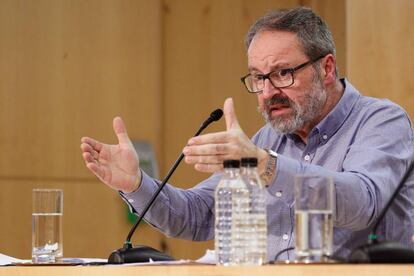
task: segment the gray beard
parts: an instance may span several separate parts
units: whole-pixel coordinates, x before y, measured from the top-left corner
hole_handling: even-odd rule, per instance
[[[292,101],[287,97],[282,99],[277,96],[274,97],[265,101],[265,107],[263,110],[259,109],[265,119],[266,123],[270,123],[276,132],[284,134],[291,134],[304,127],[305,123],[313,122],[319,115],[326,101],[327,95],[319,80],[315,80],[312,89],[308,92],[305,93],[301,99],[302,101],[300,105]],[[284,103],[289,104],[289,107],[293,110],[293,114],[288,117],[282,116],[278,116],[273,119],[270,118],[269,111],[270,111],[268,107],[277,103]]]

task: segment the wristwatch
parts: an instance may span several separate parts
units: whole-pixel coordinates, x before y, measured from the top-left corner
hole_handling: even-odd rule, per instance
[[[264,173],[261,174],[261,179],[264,181],[265,185],[269,185],[274,176],[276,168],[277,158],[277,153],[269,149],[263,149],[268,153],[269,157],[268,161],[267,161]]]

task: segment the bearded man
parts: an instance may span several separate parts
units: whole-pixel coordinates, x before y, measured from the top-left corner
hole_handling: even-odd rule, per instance
[[[299,174],[311,174],[334,178],[335,202],[333,249],[336,255],[346,257],[350,251],[365,242],[375,220],[414,158],[414,137],[411,123],[405,111],[393,102],[363,96],[345,79],[340,79],[338,75],[333,38],[325,23],[310,9],[301,7],[290,10],[267,13],[253,25],[247,35],[248,74],[241,79],[248,92],[257,95],[259,109],[267,123],[250,140],[243,132],[237,120],[232,99],[227,99],[223,105],[227,129],[223,132],[213,133],[191,138],[183,151],[187,164],[193,164],[196,170],[204,172],[215,172],[211,177],[186,191],[167,185],[146,216],[146,220],[169,236],[195,240],[214,239],[214,190],[221,176],[223,160],[254,156],[258,158],[258,169],[267,185],[268,260],[273,260],[278,252],[294,246],[295,237],[293,178]],[[114,128],[119,140],[119,145],[108,145],[87,137],[82,138],[81,145],[86,166],[105,183],[117,191],[138,214],[158,187],[160,181],[151,178],[140,170],[138,157],[128,137],[123,121],[119,117],[114,119]],[[414,227],[414,180],[412,176],[404,187],[379,227],[379,235],[388,240],[398,241],[413,246],[411,239]],[[293,252],[286,251],[279,259],[294,259]]]

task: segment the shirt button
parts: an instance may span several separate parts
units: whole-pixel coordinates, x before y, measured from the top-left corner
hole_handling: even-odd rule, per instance
[[[130,203],[133,203],[135,201],[132,199],[128,199],[129,204]]]
[[[310,159],[310,157],[311,156],[308,155],[304,156],[304,160],[307,161],[311,160]]]
[[[329,139],[327,138],[329,137],[325,134],[321,137],[325,140]]]
[[[286,241],[287,239],[288,241],[289,236],[286,234],[285,233],[282,237],[282,239]]]
[[[281,197],[282,195],[282,191],[279,191],[275,193],[276,197]]]

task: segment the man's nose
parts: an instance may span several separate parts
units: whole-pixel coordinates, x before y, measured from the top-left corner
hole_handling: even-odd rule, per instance
[[[265,79],[262,93],[264,98],[266,99],[270,99],[271,98],[276,94],[280,93],[280,90],[273,85],[269,79]]]

